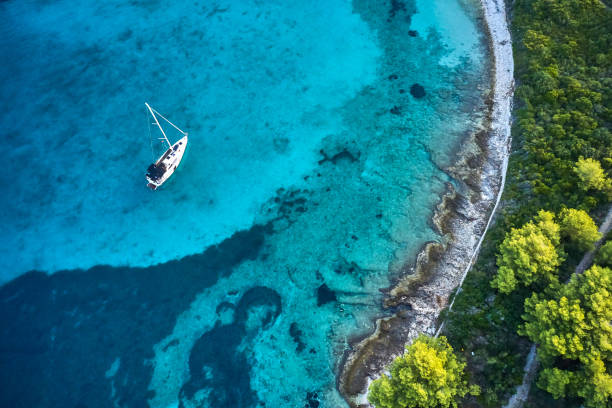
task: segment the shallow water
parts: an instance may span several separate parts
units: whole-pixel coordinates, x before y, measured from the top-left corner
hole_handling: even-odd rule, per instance
[[[0,54],[7,63],[0,66],[1,129],[10,149],[6,154],[9,171],[0,176],[1,199],[0,271],[2,275],[0,343],[0,377],[7,386],[0,394],[2,406],[195,406],[342,407],[333,376],[350,338],[372,330],[372,318],[380,314],[381,288],[386,287],[426,241],[440,239],[429,225],[432,210],[452,178],[444,172],[468,133],[480,125],[488,79],[488,59],[475,5],[452,0],[391,2],[370,0],[297,2],[256,1],[182,2],[148,1],[1,2]],[[143,174],[151,158],[145,100],[190,134],[188,152],[175,176],[161,191],[146,191]],[[54,274],[23,273],[34,269]],[[419,97],[417,83],[426,93]]]

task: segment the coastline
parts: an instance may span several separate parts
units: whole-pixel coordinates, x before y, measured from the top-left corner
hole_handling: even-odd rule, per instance
[[[507,20],[504,0],[480,0],[492,61],[492,83],[487,125],[485,129],[474,132],[470,141],[460,153],[456,162],[448,171],[458,183],[457,190],[451,184],[437,207],[432,221],[438,233],[443,237],[444,243],[427,243],[417,257],[414,266],[406,266],[404,275],[388,292],[383,306],[394,313],[391,317],[377,319],[375,332],[368,337],[354,340],[340,363],[337,386],[343,396],[351,407],[368,407],[366,392],[370,382],[398,355],[403,352],[405,344],[413,339],[420,333],[438,334],[441,328],[436,331],[436,321],[439,314],[444,308],[451,308],[454,300],[450,295],[460,286],[477,256],[483,239],[498,206],[505,181],[510,145],[510,123],[514,87],[512,45]]]

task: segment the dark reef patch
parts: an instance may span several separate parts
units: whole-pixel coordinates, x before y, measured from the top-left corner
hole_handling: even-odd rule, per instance
[[[339,161],[343,160],[347,160],[352,163],[358,160],[359,154],[355,154],[351,153],[348,149],[344,148],[339,152],[335,154],[330,157],[324,150],[320,150],[320,152],[324,158],[319,160],[318,164],[321,165],[329,161],[336,165]]]
[[[299,215],[308,211],[308,201],[312,193],[310,190],[306,189],[287,190],[283,188],[278,189],[274,198],[268,201],[265,206],[267,207],[264,211],[271,215],[276,214],[278,219],[282,218],[286,220],[289,225],[294,223],[297,219]]]
[[[411,86],[410,91],[411,95],[416,98],[418,99],[423,98],[426,94],[424,87],[417,83],[416,83]]]
[[[0,287],[0,382],[3,390],[0,394],[0,407],[72,407],[82,405],[91,408],[114,406],[111,400],[111,385],[105,374],[117,357],[121,365],[113,378],[115,393],[113,400],[122,406],[145,408],[153,393],[148,390],[153,368],[144,361],[153,358],[153,346],[172,332],[178,314],[187,308],[198,292],[216,283],[219,278],[229,275],[234,267],[244,261],[258,256],[272,225],[258,226],[238,232],[218,245],[207,248],[203,253],[147,268],[97,266],[85,271],[62,271],[49,276],[39,271],[26,274]],[[260,302],[261,294],[246,292],[236,310],[236,321],[243,321],[250,305]]]
[[[320,406],[320,402],[318,398],[318,394],[315,392],[307,392],[306,399],[306,403],[305,408],[317,408]]]
[[[334,302],[337,300],[336,293],[329,288],[326,284],[322,284],[317,290],[317,305],[320,306],[330,302]]]
[[[238,350],[241,343],[258,332],[264,330],[272,324],[281,312],[281,298],[277,292],[267,287],[254,287],[245,292],[235,308],[236,312],[234,321],[230,324],[217,326],[202,335],[196,342],[190,354],[189,363],[190,380],[181,388],[179,408],[185,408],[185,401],[197,404],[196,392],[202,389],[209,390],[206,406],[217,407],[247,407],[254,406],[258,401],[256,394],[250,387],[249,365],[245,353]],[[267,306],[267,313],[263,316],[256,316],[257,325],[253,327],[253,319],[249,320],[249,313],[258,306]],[[247,328],[247,319],[250,324]]]
[[[303,333],[298,327],[297,323],[293,322],[290,327],[290,334],[296,344],[296,351],[299,352],[304,351],[306,344],[301,340]]]

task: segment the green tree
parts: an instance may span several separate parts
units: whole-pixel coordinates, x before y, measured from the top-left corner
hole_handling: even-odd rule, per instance
[[[555,399],[567,397],[581,397],[584,401],[584,406],[591,408],[610,408],[612,401],[612,376],[606,370],[605,364],[602,360],[595,359],[573,371],[565,370],[554,367],[547,367],[542,369],[537,382],[537,386],[552,394]]]
[[[555,398],[568,397],[580,397],[584,399],[585,406],[597,408],[609,407],[612,396],[612,377],[607,367],[612,366],[612,270],[608,268],[593,266],[583,274],[573,276],[568,283],[549,290],[549,295],[534,294],[525,301],[524,323],[519,330],[519,334],[525,335],[538,345],[538,357],[542,362],[542,371],[537,384],[552,394]]]
[[[607,183],[604,171],[599,161],[589,158],[585,159],[581,157],[575,165],[574,170],[582,182],[582,189],[587,190],[591,189],[598,190],[603,189]]]
[[[575,383],[576,381],[575,377],[576,373],[558,369],[554,367],[552,368],[548,367],[541,370],[538,380],[537,385],[551,394],[556,399],[562,398],[568,395],[568,391],[569,385]]]
[[[422,408],[438,408],[457,407],[459,400],[468,394],[478,395],[479,387],[474,385],[470,386],[466,380],[463,371],[466,364],[458,361],[445,337],[434,338],[420,334],[413,344],[407,347],[404,355],[396,358],[390,366],[390,377],[384,374],[370,385],[368,399],[377,408],[403,408],[407,407]]]
[[[566,209],[560,213],[560,221],[561,235],[566,238],[571,242],[572,246],[582,251],[592,250],[594,247],[594,243],[601,238],[601,236],[596,225],[589,215],[584,210]]]
[[[597,254],[596,258],[596,262],[600,265],[610,267],[612,267],[612,241],[608,241],[600,248]]]
[[[533,221],[529,222],[519,229],[514,228],[508,233],[500,246],[497,260],[498,272],[491,285],[503,293],[509,293],[516,289],[518,285],[528,286],[536,282],[543,282],[547,283],[556,281],[556,270],[563,259],[563,253],[560,247],[560,229],[554,220],[554,216],[551,212],[540,211]]]
[[[587,335],[588,325],[585,320],[585,312],[581,306],[579,300],[574,298],[570,299],[564,296],[557,299],[547,299],[545,295],[535,293],[525,300],[525,313],[523,317],[526,321],[520,330],[519,334],[526,335],[533,341],[539,345],[538,354],[540,358],[546,361],[552,361],[557,355],[573,359],[579,358],[584,349],[585,336]]]

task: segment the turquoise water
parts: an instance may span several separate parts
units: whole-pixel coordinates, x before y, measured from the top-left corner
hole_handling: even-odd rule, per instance
[[[452,178],[445,172],[468,134],[480,125],[488,79],[488,58],[475,4],[456,0],[414,1],[334,0],[306,2],[248,1],[187,2],[145,1],[8,1],[0,3],[1,102],[1,125],[8,168],[0,177],[1,198],[0,265],[1,286],[0,378],[10,385],[0,395],[3,405],[22,406],[283,407],[344,406],[335,388],[335,372],[350,339],[373,330],[372,318],[381,314],[381,293],[413,258],[425,242],[440,239],[429,225],[433,209]],[[145,189],[144,172],[151,159],[145,100],[191,135],[188,152],[175,176],[155,194]]]

